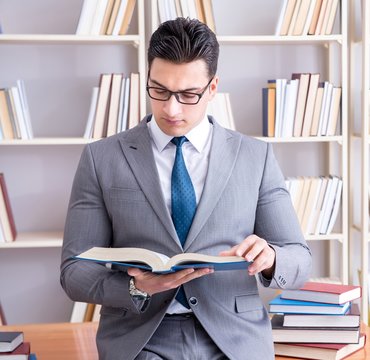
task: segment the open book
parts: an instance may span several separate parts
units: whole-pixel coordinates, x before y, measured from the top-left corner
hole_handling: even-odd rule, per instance
[[[187,268],[213,268],[215,271],[220,270],[232,270],[247,269],[250,263],[242,257],[236,256],[213,256],[195,253],[184,253],[178,254],[170,258],[166,255],[142,248],[127,247],[117,248],[94,247],[74,257],[78,259],[87,260],[126,267],[135,267],[151,271],[157,273],[166,273],[178,271]]]

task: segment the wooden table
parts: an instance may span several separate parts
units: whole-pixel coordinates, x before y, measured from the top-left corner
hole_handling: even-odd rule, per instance
[[[44,324],[30,324],[24,325],[2,326],[0,328],[1,331],[24,331],[25,341],[31,342],[31,351],[37,355],[37,360],[98,360],[95,338],[98,323],[86,322],[84,323],[66,323]],[[364,327],[368,340],[364,348],[345,359],[348,360],[363,360],[370,359],[370,329]],[[276,356],[276,360],[292,360],[297,359]]]

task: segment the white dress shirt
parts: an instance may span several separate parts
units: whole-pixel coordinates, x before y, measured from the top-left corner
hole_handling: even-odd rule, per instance
[[[182,148],[185,164],[193,184],[195,192],[197,206],[201,197],[207,173],[213,128],[212,124],[208,120],[206,115],[201,122],[184,136],[190,141],[184,143]],[[166,134],[159,128],[155,120],[154,115],[148,125],[149,131],[152,141],[151,143],[157,168],[159,175],[162,193],[169,212],[171,215],[171,177],[176,151],[176,146],[171,141],[173,137]],[[169,308],[167,313],[180,313],[189,312],[189,310],[182,306],[178,301],[174,299]]]

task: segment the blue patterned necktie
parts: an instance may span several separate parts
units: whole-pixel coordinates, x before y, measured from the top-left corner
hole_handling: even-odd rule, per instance
[[[193,220],[196,209],[196,199],[193,185],[185,164],[182,152],[182,146],[184,142],[188,141],[184,135],[180,137],[175,137],[170,141],[176,145],[176,154],[172,172],[171,183],[171,197],[172,219],[177,233],[182,246],[184,246],[187,236]],[[188,308],[190,308],[187,302],[183,287],[181,286],[177,295],[176,298],[181,304]]]

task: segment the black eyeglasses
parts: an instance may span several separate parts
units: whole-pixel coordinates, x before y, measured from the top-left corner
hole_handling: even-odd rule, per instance
[[[156,87],[148,86],[149,76],[148,78],[146,88],[149,97],[155,100],[162,101],[168,101],[173,94],[177,101],[182,104],[191,105],[197,105],[200,100],[209,86],[214,77],[212,77],[207,84],[203,89],[201,93],[197,93],[186,91],[178,91],[174,92],[162,87]]]

